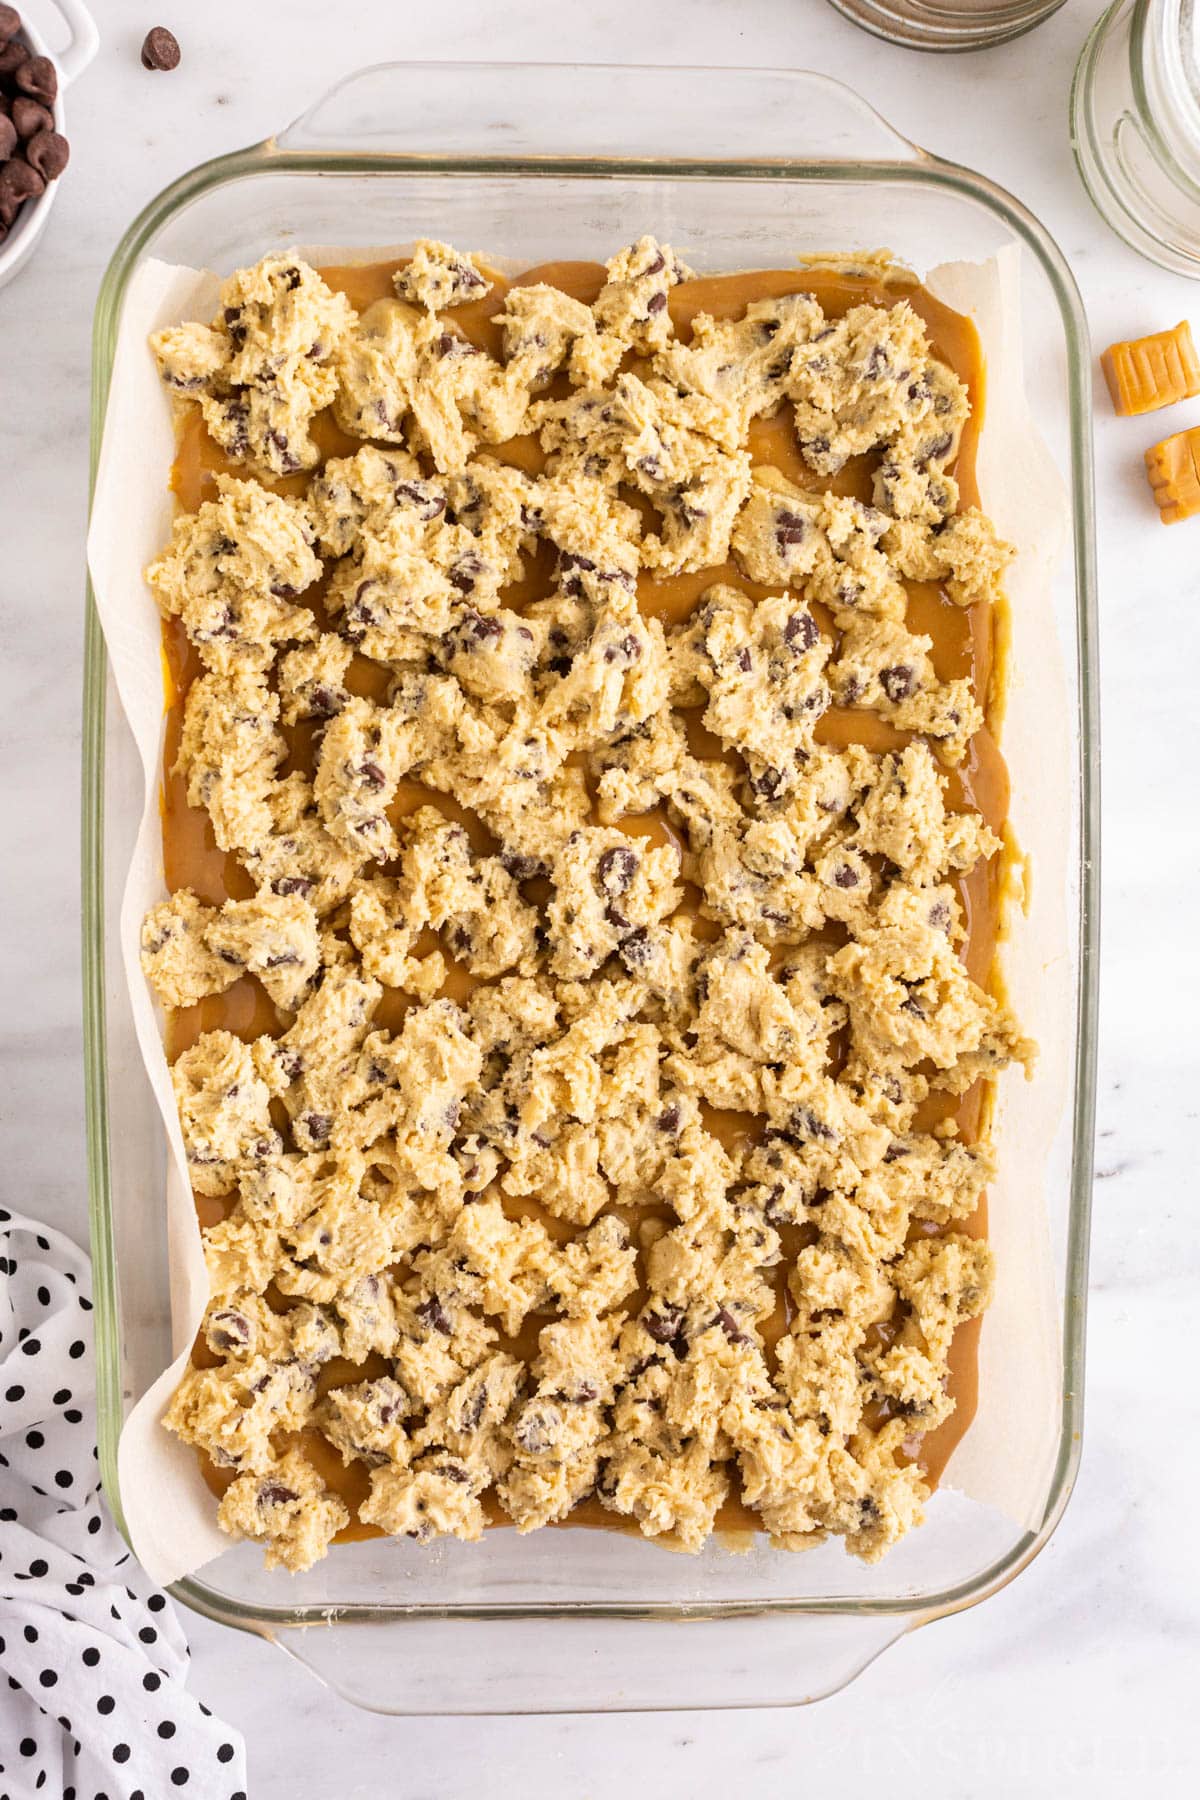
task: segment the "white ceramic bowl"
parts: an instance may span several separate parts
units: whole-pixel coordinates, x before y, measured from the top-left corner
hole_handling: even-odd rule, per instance
[[[53,0],[67,24],[70,34],[67,46],[61,52],[50,54],[37,28],[22,14],[22,31],[18,35],[34,55],[50,55],[58,71],[58,92],[52,108],[55,130],[68,137],[64,111],[64,91],[93,59],[99,44],[98,32],[92,17],[80,0]],[[0,247],[0,287],[10,280],[30,257],[47,223],[62,177],[48,183],[43,194],[22,206],[7,237]]]

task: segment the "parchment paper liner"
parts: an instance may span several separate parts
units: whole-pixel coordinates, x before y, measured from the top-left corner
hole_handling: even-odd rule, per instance
[[[1060,1408],[1058,1306],[1050,1247],[1045,1170],[1066,1102],[1073,1018],[1067,911],[1069,833],[1062,806],[1070,791],[1067,689],[1051,604],[1051,581],[1069,519],[1063,480],[1035,429],[1024,390],[1020,341],[1019,250],[1014,246],[989,263],[944,263],[924,277],[934,295],[976,321],[987,364],[987,397],[977,468],[983,505],[1020,554],[1008,577],[1012,631],[1003,749],[1011,773],[1013,822],[1036,873],[1029,910],[1002,949],[1003,980],[1025,1026],[1042,1044],[1034,1086],[1020,1095],[1020,1134],[1004,1131],[1019,1073],[1002,1078],[997,1118],[1001,1172],[989,1191],[989,1234],[998,1262],[997,1291],[981,1335],[978,1415],[953,1457],[944,1485],[997,1508],[1023,1528],[1037,1525],[1057,1445]],[[118,339],[88,543],[89,568],[116,684],[145,770],[145,804],[121,906],[120,939],[137,1037],[170,1143],[165,1193],[175,1359],[133,1407],[119,1442],[119,1481],[132,1546],[150,1575],[162,1585],[180,1579],[229,1548],[193,1451],[158,1423],[184,1368],[207,1301],[207,1278],[161,1035],[161,1016],[139,965],[142,915],[165,893],[159,804],[164,721],[160,620],[141,573],[169,536],[175,504],[166,482],[175,451],[172,409],[146,344],[152,330],[188,319],[208,320],[217,309],[218,276],[149,259],[129,281]],[[408,246],[348,250],[321,246],[300,250],[314,265],[399,259]]]

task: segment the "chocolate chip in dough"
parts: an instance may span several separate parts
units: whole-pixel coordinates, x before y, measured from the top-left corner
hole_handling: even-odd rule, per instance
[[[598,886],[603,893],[612,896],[620,896],[628,890],[634,880],[638,866],[637,859],[632,851],[624,847],[613,847],[604,851],[598,860],[596,873]]]
[[[21,27],[21,17],[16,8],[6,4],[0,4],[0,44],[5,44],[14,37]]]
[[[23,93],[47,105],[51,105],[57,96],[58,86],[57,74],[54,64],[48,57],[36,56],[21,63],[15,74],[15,86]]]
[[[69,160],[69,145],[64,136],[52,130],[43,130],[32,138],[26,146],[26,157],[30,165],[48,182],[57,178],[65,169]]]
[[[880,670],[878,680],[888,699],[894,704],[899,704],[915,692],[916,677],[915,671],[911,666],[902,664]]]
[[[13,124],[19,137],[24,140],[30,139],[41,131],[54,129],[54,119],[51,110],[40,102],[25,95],[20,95],[13,100],[11,114]]]
[[[146,70],[167,72],[175,69],[180,62],[181,54],[178,42],[174,36],[167,28],[159,26],[151,29],[147,34],[141,47],[141,63]]]

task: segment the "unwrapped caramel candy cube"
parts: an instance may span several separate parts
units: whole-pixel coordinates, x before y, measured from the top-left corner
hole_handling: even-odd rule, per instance
[[[1103,353],[1102,364],[1116,413],[1125,416],[1143,414],[1200,394],[1200,364],[1187,321],[1182,321],[1172,329],[1138,339],[1115,343]]]
[[[1178,522],[1200,512],[1200,426],[1172,435],[1145,452],[1145,459],[1149,480],[1164,523]]]

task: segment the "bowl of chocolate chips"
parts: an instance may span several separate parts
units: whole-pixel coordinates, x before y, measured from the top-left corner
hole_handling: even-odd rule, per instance
[[[63,107],[63,91],[91,60],[99,43],[95,25],[80,0],[55,0],[71,34],[67,47],[51,58],[37,30],[12,5],[0,3],[0,286],[10,279],[30,256],[44,227],[70,156]]]

